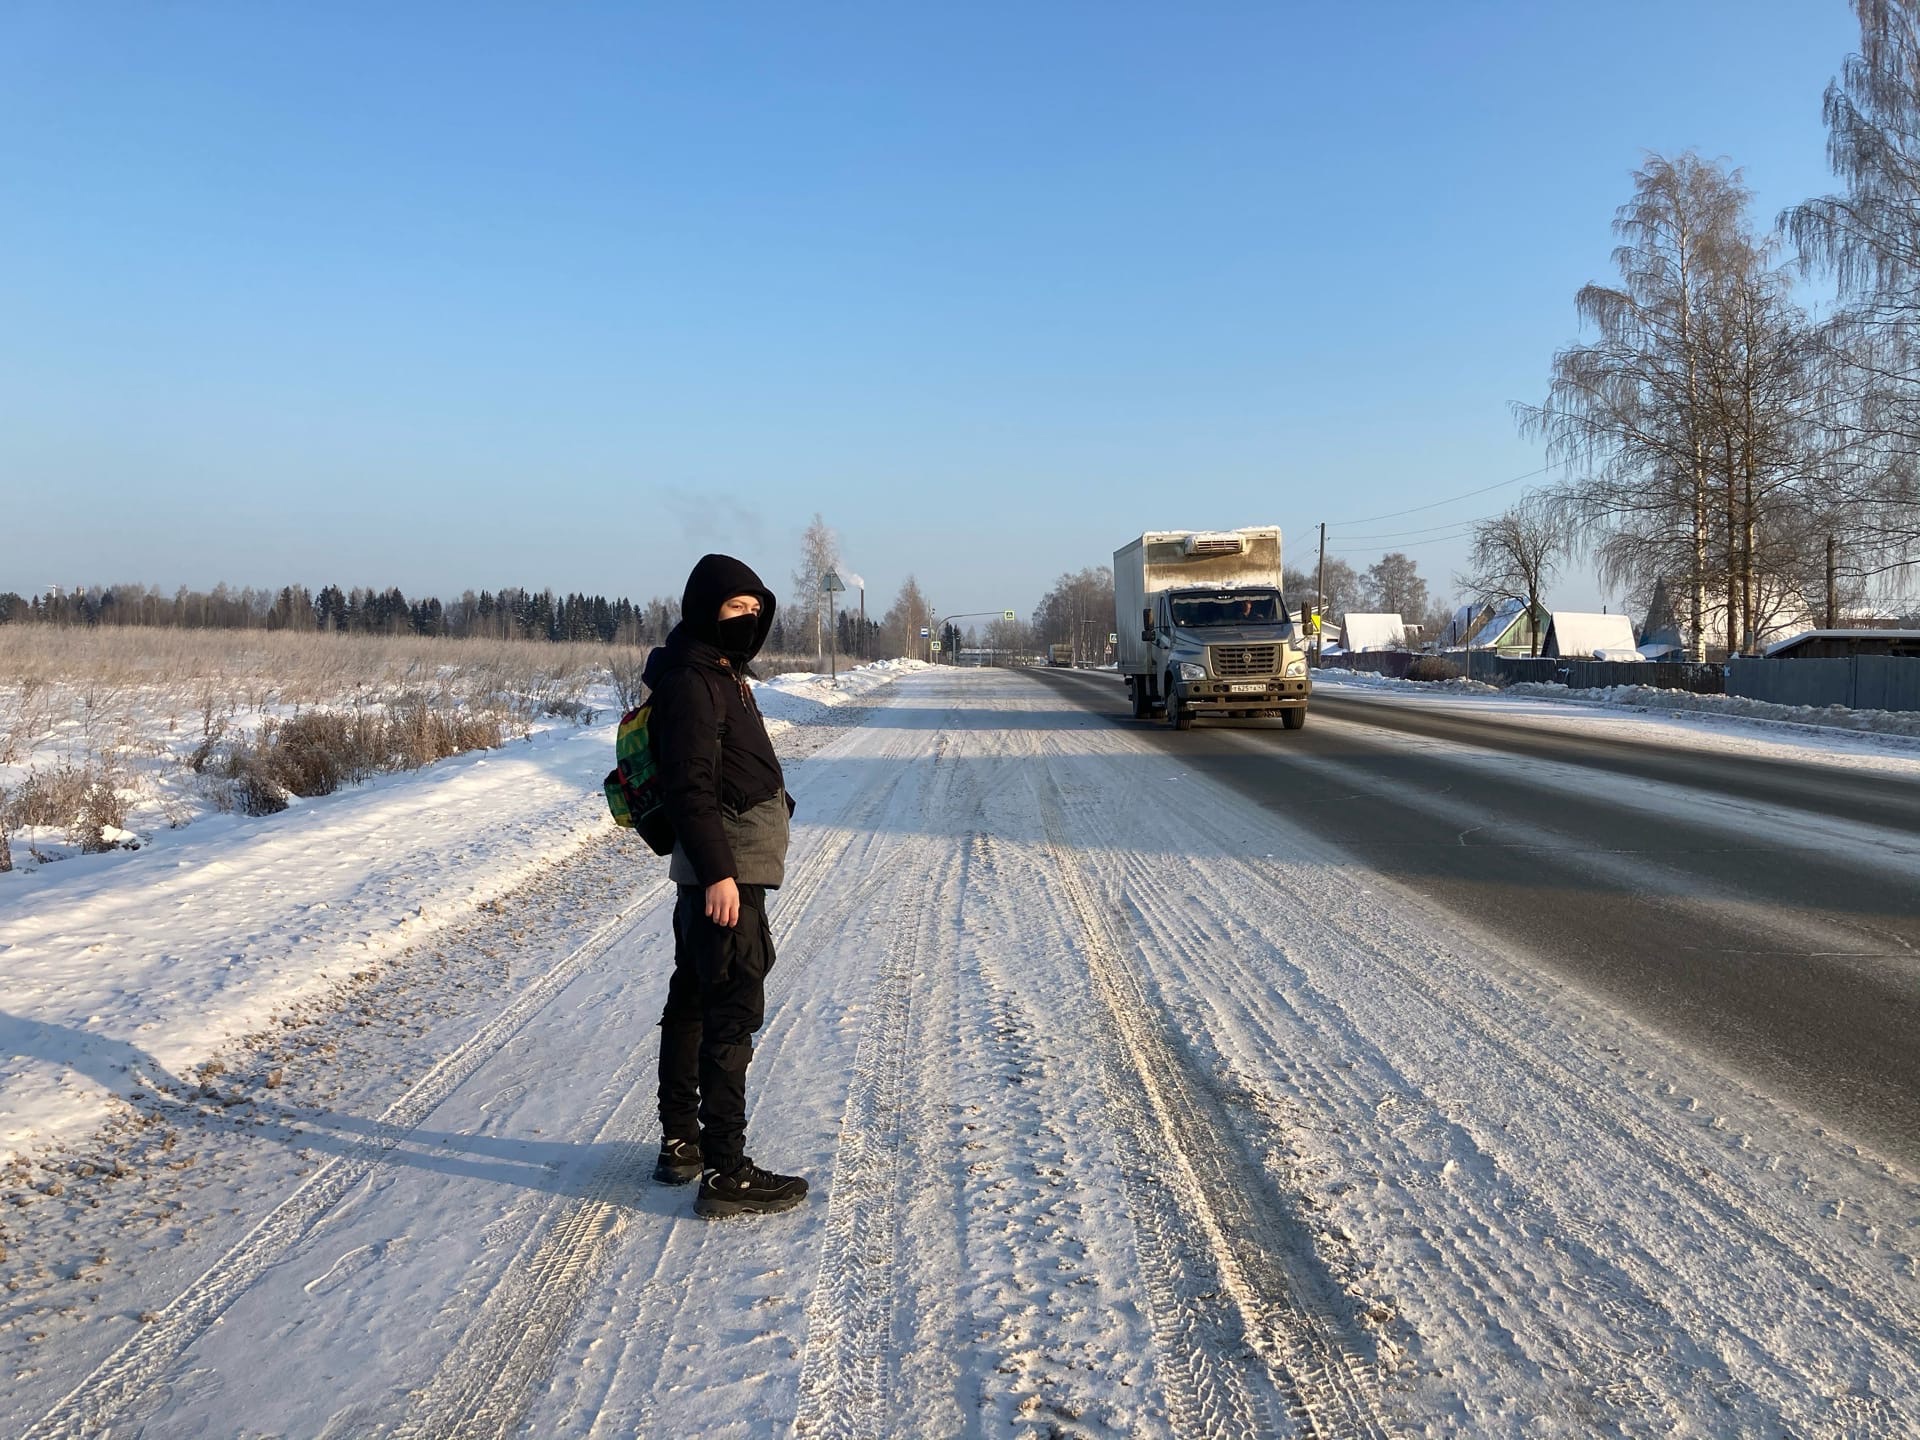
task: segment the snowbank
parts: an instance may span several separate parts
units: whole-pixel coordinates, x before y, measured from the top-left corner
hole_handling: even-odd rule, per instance
[[[1686,717],[1822,728],[1876,735],[1920,738],[1920,712],[1856,710],[1838,706],[1815,707],[1779,705],[1735,696],[1701,694],[1642,685],[1573,689],[1558,683],[1522,682],[1500,688],[1480,681],[1419,682],[1331,668],[1315,671],[1315,683],[1425,693],[1472,694],[1599,705],[1643,712],[1662,712]]]
[[[755,697],[771,733],[776,739],[792,727],[817,723],[827,717],[827,712],[862,699],[904,673],[931,668],[923,661],[902,659],[883,661],[841,672],[835,677],[812,673],[790,673],[755,685]]]
[[[1372,672],[1356,671],[1330,666],[1312,671],[1313,682],[1317,686],[1324,683],[1415,692],[1435,692],[1489,694],[1508,693],[1486,682],[1461,679],[1432,682],[1392,678]]]
[[[1920,712],[1855,710],[1840,706],[1817,707],[1781,705],[1730,695],[1705,695],[1641,685],[1572,689],[1564,685],[1527,682],[1508,687],[1509,694],[1717,717],[1823,727],[1877,734],[1920,736]]]

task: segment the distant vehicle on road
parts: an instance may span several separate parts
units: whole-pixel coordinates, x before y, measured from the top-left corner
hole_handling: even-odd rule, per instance
[[[1071,668],[1073,664],[1072,648],[1071,644],[1051,644],[1048,649],[1047,662],[1048,666]]]
[[[1304,727],[1311,690],[1303,634],[1290,617],[1281,588],[1281,533],[1278,527],[1249,527],[1236,530],[1147,532],[1116,551],[1113,568],[1119,659],[1136,718],[1147,718],[1160,709],[1176,729],[1189,729],[1198,715],[1242,718],[1280,715],[1289,730]]]

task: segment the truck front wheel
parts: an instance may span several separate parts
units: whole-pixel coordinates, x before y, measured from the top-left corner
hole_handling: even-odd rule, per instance
[[[1170,679],[1165,704],[1166,714],[1168,722],[1174,729],[1181,731],[1190,730],[1194,723],[1194,714],[1191,708],[1181,702]]]
[[[1291,731],[1296,731],[1304,728],[1307,720],[1307,709],[1304,705],[1287,709],[1282,712],[1284,728]]]

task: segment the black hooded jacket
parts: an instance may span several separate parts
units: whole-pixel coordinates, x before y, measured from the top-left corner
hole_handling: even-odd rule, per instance
[[[721,805],[740,813],[783,793],[783,772],[747,683],[751,658],[763,647],[773,623],[776,599],[749,567],[728,555],[708,554],[697,563],[686,582],[680,622],[650,656],[642,676],[654,707],[649,729],[660,772],[663,797],[681,846],[704,886],[739,875],[722,821]],[[728,598],[752,593],[762,601],[758,627],[749,649],[728,654],[721,650],[717,611]]]

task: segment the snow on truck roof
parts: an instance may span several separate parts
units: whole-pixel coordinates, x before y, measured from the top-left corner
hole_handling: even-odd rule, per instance
[[[1278,538],[1281,530],[1279,526],[1250,526],[1224,530],[1173,529],[1144,531],[1139,537],[1128,540],[1123,547],[1139,544],[1159,544],[1178,543],[1192,545],[1210,541],[1240,541],[1247,538],[1258,539]]]

